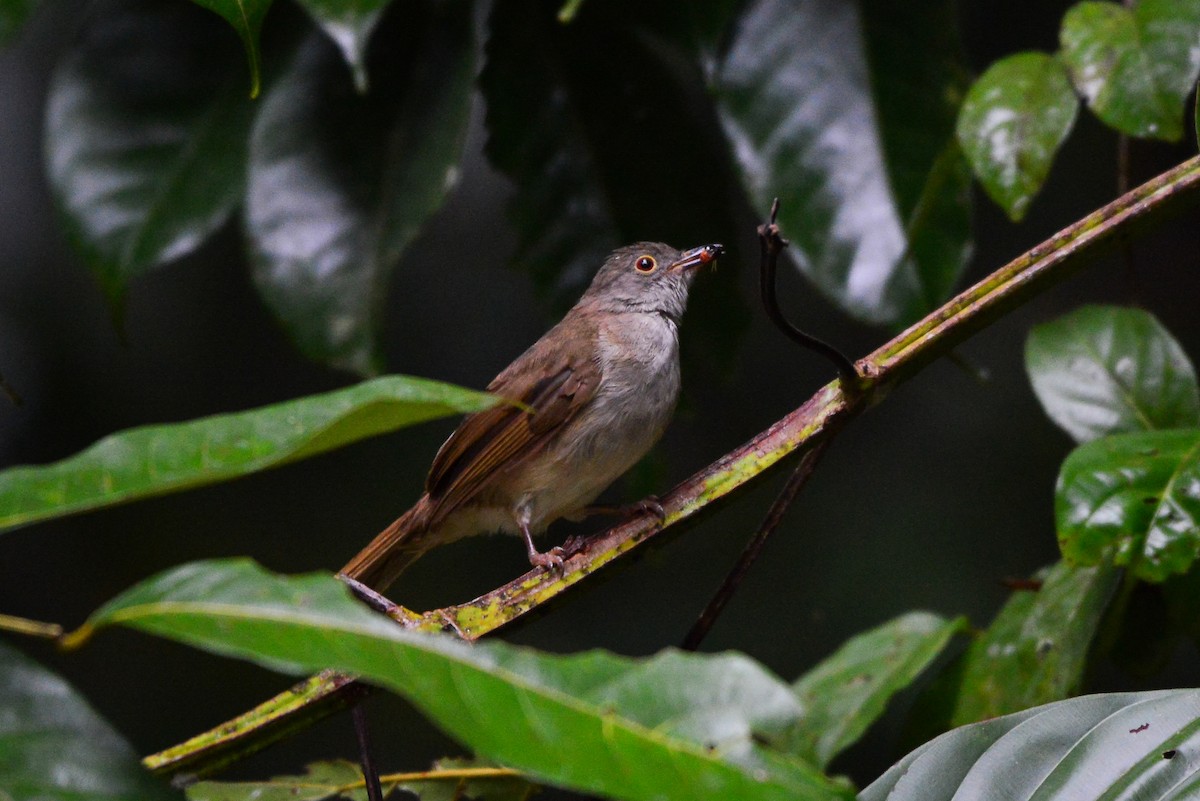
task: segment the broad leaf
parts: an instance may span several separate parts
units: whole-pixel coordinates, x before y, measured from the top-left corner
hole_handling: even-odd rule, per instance
[[[850,313],[869,322],[896,325],[915,319],[942,302],[964,266],[969,250],[968,174],[954,139],[954,121],[963,85],[953,3],[944,1],[916,4],[830,0],[760,0],[750,3],[739,22],[717,77],[717,103],[745,187],[756,209],[766,209],[775,195],[781,198],[780,225],[793,244],[788,251],[808,278]]]
[[[0,0],[0,47],[14,40],[37,5],[38,0]]]
[[[361,94],[368,90],[368,76],[366,60],[368,43],[379,21],[380,17],[390,4],[392,0],[360,0],[350,3],[333,0],[300,0],[300,5],[308,11],[324,31],[335,43],[353,72],[355,85]]]
[[[261,85],[261,61],[259,45],[259,38],[263,21],[273,0],[192,0],[198,5],[214,12],[226,20],[234,29],[242,40],[249,67],[251,83],[250,97],[258,97]]]
[[[947,620],[928,612],[912,612],[853,638],[797,681],[792,687],[805,707],[805,716],[796,748],[799,755],[823,767],[828,765],[837,754],[858,740],[868,727],[882,715],[891,697],[908,686],[942,651],[952,636],[965,630],[965,618]]]
[[[1058,535],[1064,556],[1080,564],[1095,564],[1111,558],[1119,565],[1127,565],[1142,579],[1159,583],[1172,574],[1186,572],[1200,555],[1200,428],[1114,435],[1078,447],[1064,462],[1057,483],[1055,505]]]
[[[1030,203],[1043,184],[1058,149],[1072,128],[1078,110],[1078,101],[1061,62],[1051,55],[1027,51],[996,61],[972,86],[963,103],[957,123],[958,139],[980,182],[991,198],[1015,221],[1022,219]]]
[[[1177,342],[1150,313],[1138,309],[1090,305],[1032,330],[1026,344],[1026,365],[1034,390],[1048,415],[1078,442],[1086,442],[1108,434],[1200,425],[1200,392],[1193,366]]]
[[[375,341],[388,275],[458,180],[475,67],[470,4],[412,0],[388,18],[397,39],[373,55],[374,85],[367,97],[350,92],[340,56],[324,37],[314,33],[298,50],[289,66],[266,94],[251,137],[246,217],[256,286],[307,356],[360,373],[376,372],[382,361]]]
[[[914,713],[922,738],[954,726],[969,723],[1063,698],[1077,690],[1084,670],[1088,651],[1118,579],[1118,571],[1110,566],[1086,568],[1060,563],[1043,573],[1040,590],[1014,592],[987,630],[924,692]]]
[[[183,423],[149,426],[112,434],[74,456],[47,466],[12,467],[0,473],[0,530],[63,515],[231,479],[309,457],[366,438],[439,417],[488,408],[496,402],[494,397],[436,382],[402,376],[387,376],[340,390],[247,411],[203,418]]]
[[[1184,100],[1192,90],[1200,70],[1200,0],[1139,0],[1130,10],[1115,2],[1086,0],[1073,6],[1063,18],[1061,33],[1061,56],[1071,71],[1076,88],[1084,95],[1093,111],[1108,125],[1131,136],[1152,137],[1174,141],[1181,138]]]
[[[187,4],[133,0],[103,4],[90,16],[80,43],[57,68],[47,102],[45,148],[50,183],[70,236],[110,297],[119,301],[131,279],[195,249],[232,214],[242,195],[245,144],[252,106],[241,87],[236,58],[230,58],[234,44],[219,21]]]
[[[70,799],[74,801],[150,801],[175,797],[164,785],[156,781],[143,769],[133,749],[64,680],[0,642],[0,798],[22,801],[29,799]]]
[[[539,291],[561,309],[574,302],[613,247],[641,240],[665,241],[680,249],[716,241],[728,246],[719,271],[701,276],[693,290],[684,355],[699,351],[706,361],[729,361],[748,320],[738,283],[738,233],[745,230],[725,201],[736,190],[729,172],[716,166],[726,162],[725,145],[701,96],[704,80],[688,48],[704,49],[727,1],[698,10],[688,3],[611,2],[588,4],[568,26],[557,22],[552,4],[496,3],[490,16],[486,63],[480,82],[487,104],[487,154],[491,162],[517,184],[509,209],[519,239],[514,264],[532,275]],[[674,14],[677,29],[664,34],[666,14]]]
[[[1093,695],[1053,703],[953,730],[907,755],[859,795],[859,801],[948,801],[952,799],[994,799],[1054,801],[1081,801],[1085,799],[1138,799],[1142,801],[1179,801],[1194,797],[1200,786],[1195,777],[1200,767],[1200,690],[1169,690],[1152,692]]]
[[[186,565],[141,583],[99,610],[72,642],[97,627],[120,624],[292,672],[331,668],[359,675],[402,694],[447,732],[484,757],[526,772],[539,780],[591,793],[629,799],[825,799],[850,797],[850,791],[825,779],[814,767],[778,749],[803,712],[790,687],[747,658],[736,654],[701,656],[671,650],[646,660],[627,659],[596,651],[574,656],[550,656],[497,642],[469,645],[451,637],[406,631],[354,601],[331,575],[278,578],[241,559]]]

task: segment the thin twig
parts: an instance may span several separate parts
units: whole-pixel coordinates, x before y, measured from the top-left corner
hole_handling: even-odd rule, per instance
[[[805,453],[773,503],[759,528],[749,542],[740,557],[684,639],[681,647],[685,650],[695,651],[706,637],[730,599],[739,587],[749,569],[757,559],[766,541],[778,527],[790,505],[811,476],[822,455],[832,440],[832,436],[821,441],[811,450]]]
[[[360,762],[369,801],[383,801],[383,796],[379,774],[374,763],[372,755],[368,725],[364,705],[356,704],[352,709],[352,717],[360,752]]]
[[[768,223],[758,226],[757,233],[760,244],[760,292],[763,305],[770,320],[786,335],[802,346],[823,355],[835,365],[845,387],[854,388],[858,386],[859,374],[852,361],[834,347],[804,332],[789,321],[780,308],[777,297],[776,280],[778,256],[790,242],[781,236],[776,220],[780,202],[776,197],[772,204]]]
[[[850,398],[834,384],[819,389],[812,398],[743,445],[735,449],[662,496],[665,519],[633,518],[595,536],[557,571],[535,570],[468,603],[425,612],[421,629],[451,629],[470,641],[510,624],[646,542],[678,531],[678,524],[690,519],[714,502],[747,485],[799,448],[812,447],[879,400],[894,386],[910,378],[1012,308],[1064,278],[1139,222],[1158,220],[1184,203],[1200,199],[1200,157],[1195,157],[1149,181],[1065,229],[972,286],[861,360],[863,391]],[[237,718],[144,760],[146,766],[157,773],[205,773],[241,758],[347,704],[346,693],[361,685],[342,675],[326,673],[306,681]]]
[[[56,640],[60,639],[64,632],[63,627],[56,623],[49,623],[27,619],[9,615],[0,614],[0,630],[11,632],[43,639]]]

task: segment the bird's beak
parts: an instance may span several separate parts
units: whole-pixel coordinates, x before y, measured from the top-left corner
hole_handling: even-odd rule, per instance
[[[693,270],[715,261],[725,251],[721,244],[710,244],[691,249],[681,254],[680,258],[671,264],[667,270],[671,271],[682,271]]]

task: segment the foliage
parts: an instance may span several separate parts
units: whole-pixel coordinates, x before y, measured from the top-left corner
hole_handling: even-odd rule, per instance
[[[1200,0],[1077,3],[1062,17],[1058,53],[1012,53],[969,82],[952,0],[913,4],[833,0],[710,0],[701,3],[299,2],[303,16],[264,0],[198,0],[194,5],[105,0],[83,21],[78,42],[57,67],[46,111],[46,169],[67,235],[119,313],[132,283],[194,251],[239,213],[256,290],[302,353],[360,375],[387,364],[378,338],[389,279],[460,184],[473,108],[484,103],[485,156],[510,182],[516,261],[555,305],[577,295],[597,261],[615,243],[653,237],[687,245],[724,238],[736,264],[747,204],[760,212],[777,196],[795,267],[839,309],[866,323],[898,329],[944,303],[962,274],[972,245],[970,175],[1014,221],[1027,214],[1084,104],[1120,135],[1177,140],[1200,67]],[[1036,398],[1078,446],[1062,463],[1052,517],[1063,557],[1014,592],[992,622],[951,653],[965,621],[914,611],[860,634],[789,685],[749,655],[663,652],[639,660],[599,651],[564,656],[404,630],[361,606],[331,576],[277,577],[244,560],[191,563],[146,580],[102,607],[66,643],[78,646],[98,629],[122,625],[291,673],[330,669],[356,673],[404,697],[479,758],[522,774],[499,782],[392,779],[389,783],[425,797],[523,798],[540,783],[618,798],[850,798],[855,790],[829,767],[871,728],[897,693],[920,691],[909,726],[922,745],[861,793],[861,799],[940,798],[1005,785],[1011,797],[1184,797],[1194,791],[1197,691],[1082,696],[1090,669],[1127,649],[1132,631],[1152,653],[1181,638],[1200,639],[1194,615],[1200,572],[1200,388],[1189,356],[1149,311],[1091,306],[1033,329],[1025,360]],[[0,471],[0,529],[251,474],[438,416],[487,408],[490,396],[394,375],[260,409],[120,432],[57,464]],[[70,791],[82,800],[168,795],[133,766],[128,746],[58,678],[0,646],[0,795],[20,799]],[[362,797],[354,765],[320,761],[303,776],[193,787],[192,799]],[[725,271],[695,298],[705,354],[730,354],[747,317],[733,271]],[[11,39],[32,11],[33,2],[0,0],[0,41]]]

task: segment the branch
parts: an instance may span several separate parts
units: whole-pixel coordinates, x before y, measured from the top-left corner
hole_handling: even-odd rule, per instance
[[[861,376],[859,392],[846,396],[836,381],[818,390],[808,401],[747,442],[674,488],[661,500],[666,515],[661,524],[642,515],[595,536],[567,559],[561,571],[533,571],[473,601],[417,615],[397,606],[395,614],[409,628],[453,631],[469,641],[496,630],[551,601],[593,573],[646,542],[674,531],[709,505],[738,490],[793,453],[816,446],[901,383],[1011,309],[1065,277],[1140,222],[1161,219],[1166,212],[1195,199],[1200,185],[1200,157],[1196,157],[1149,181],[1048,239],[954,298],[856,364]],[[352,702],[345,694],[362,687],[343,675],[320,674],[216,729],[143,760],[157,773],[208,772],[236,760]]]

